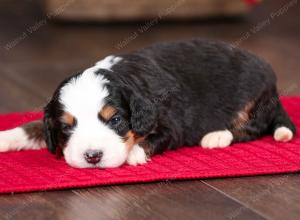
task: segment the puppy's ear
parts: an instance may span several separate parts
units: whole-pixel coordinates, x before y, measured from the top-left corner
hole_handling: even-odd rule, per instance
[[[45,141],[47,145],[48,150],[52,153],[55,154],[57,151],[57,142],[55,137],[53,121],[52,120],[49,116],[49,114],[46,109],[44,112],[44,120],[43,118],[44,126],[44,131]]]
[[[137,134],[141,136],[144,136],[150,133],[155,127],[156,126],[157,114],[156,106],[150,101],[136,95],[132,95],[130,99],[130,104],[131,116],[130,120],[132,128],[133,131]]]

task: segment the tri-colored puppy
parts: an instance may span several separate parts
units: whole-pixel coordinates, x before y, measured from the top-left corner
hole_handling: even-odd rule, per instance
[[[18,128],[0,133],[0,151],[28,149],[37,149],[47,145],[49,150],[53,153],[62,151],[66,161],[69,165],[80,168],[93,167],[107,168],[119,166],[126,162],[131,165],[144,164],[151,155],[182,146],[191,146],[200,145],[204,148],[224,148],[235,142],[249,141],[271,133],[276,141],[290,141],[295,133],[295,127],[280,103],[276,87],[276,78],[271,67],[263,60],[248,52],[224,43],[196,39],[194,40],[168,43],[161,43],[129,53],[109,56],[100,61],[96,65],[66,79],[58,87],[51,100],[44,109],[44,120],[30,123]]]

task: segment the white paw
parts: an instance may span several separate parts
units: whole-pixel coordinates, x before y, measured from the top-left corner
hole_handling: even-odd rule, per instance
[[[223,148],[228,146],[232,143],[233,139],[233,137],[232,133],[228,130],[222,130],[224,131],[219,131],[211,132],[207,134],[202,138],[201,142],[201,146],[204,148],[212,149],[215,148]]]
[[[274,133],[274,138],[276,141],[287,142],[291,140],[292,140],[293,136],[293,133],[289,128],[285,127],[280,127],[276,129]]]
[[[27,134],[26,133],[23,129],[18,127],[10,130],[2,131],[0,133],[0,152],[15,151],[23,150],[28,149],[40,149],[45,147],[47,145],[42,141],[31,139],[32,140],[29,139]]]
[[[10,150],[9,143],[5,141],[1,141],[0,139],[0,152],[6,152]]]
[[[16,128],[14,129],[5,131],[1,131],[0,134],[0,152],[4,152],[12,150],[14,150],[14,147],[17,143],[18,145],[18,140],[19,136],[22,136],[22,130],[18,128]]]
[[[142,148],[138,145],[134,145],[134,146],[130,152],[129,153],[127,160],[127,164],[135,166],[138,165],[145,164],[147,161],[147,156],[143,148]]]

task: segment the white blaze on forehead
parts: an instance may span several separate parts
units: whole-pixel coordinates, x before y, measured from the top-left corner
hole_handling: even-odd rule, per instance
[[[106,69],[111,71],[112,66],[116,64],[117,63],[122,60],[122,58],[113,56],[111,55],[112,56],[108,56],[102,60],[98,62],[97,62],[95,66],[102,69]]]
[[[61,89],[60,96],[60,101],[64,106],[64,110],[72,114],[76,117],[80,117],[80,116],[92,114],[97,116],[97,113],[104,104],[104,100],[108,95],[108,91],[104,86],[108,81],[101,76],[103,75],[95,74],[95,68],[93,67],[86,70],[78,77],[73,79]]]
[[[82,74],[77,77],[72,79],[61,89],[60,96],[60,102],[64,105],[65,109],[64,110],[72,114],[76,117],[79,117],[85,115],[92,115],[96,117],[98,113],[104,105],[104,99],[108,96],[108,92],[104,85],[109,81],[100,74],[95,73],[100,69],[104,69],[111,70],[112,66],[114,65],[122,59],[121,57],[108,56],[94,66],[85,70]]]

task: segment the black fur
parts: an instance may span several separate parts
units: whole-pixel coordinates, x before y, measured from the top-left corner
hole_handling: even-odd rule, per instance
[[[138,135],[140,136],[144,136],[150,133],[154,127],[156,123],[157,118],[157,114],[155,106],[153,106],[151,102],[143,100],[143,98],[138,96],[139,95],[132,95],[130,99],[130,122],[132,130]]]
[[[160,153],[167,149],[173,149],[180,146],[189,146],[198,145],[204,135],[213,131],[228,129],[233,133],[235,141],[245,141],[255,139],[272,132],[281,125],[289,128],[295,133],[295,128],[281,105],[276,88],[276,78],[270,65],[256,56],[246,51],[224,43],[195,39],[195,40],[158,44],[126,54],[117,55],[123,59],[111,68],[113,72],[101,69],[96,73],[102,75],[110,81],[106,86],[109,92],[107,102],[116,107],[122,119],[122,123],[115,130],[121,135],[132,129],[138,136],[145,136],[143,144],[148,147],[151,153]],[[56,123],[61,107],[57,100],[57,93],[45,110],[45,117],[49,116]],[[239,128],[232,122],[238,117],[238,113],[244,109],[252,101],[253,106],[247,113],[250,119]],[[55,129],[57,139],[60,132],[59,123]],[[69,80],[67,80],[59,86],[58,90]],[[67,140],[67,135],[60,135]]]
[[[63,113],[63,103],[60,103],[59,98],[60,89],[67,83],[72,79],[73,79],[77,77],[82,73],[78,73],[78,74],[69,77],[62,81],[58,87],[55,91],[50,101],[44,108],[44,116],[43,120],[44,124],[44,135],[48,150],[52,153],[61,154],[61,151],[68,139],[70,135],[70,130],[64,129],[64,125],[61,121],[61,117]]]
[[[51,124],[51,122],[48,115],[46,114],[45,114],[43,122],[44,126],[44,133],[45,139],[48,149],[51,153],[56,153],[57,145],[56,140],[57,142],[57,138],[55,138],[54,133],[54,128]]]

